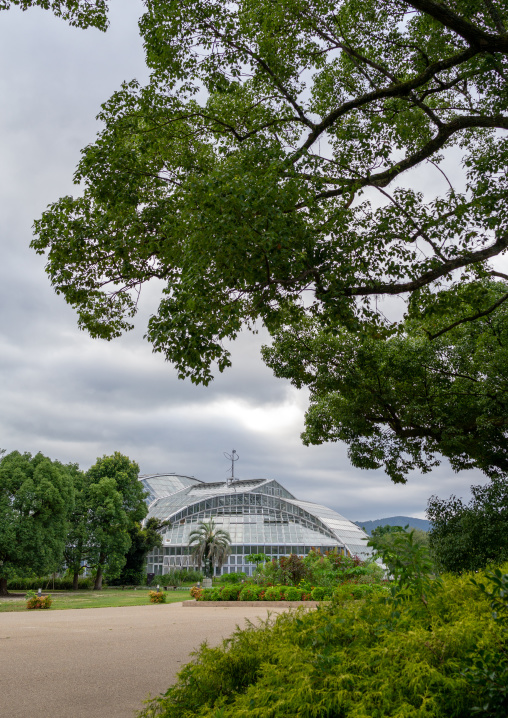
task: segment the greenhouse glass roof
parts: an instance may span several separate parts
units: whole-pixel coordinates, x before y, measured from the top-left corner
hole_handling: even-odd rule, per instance
[[[307,553],[314,548],[323,551],[335,549],[365,558],[371,554],[371,549],[366,545],[367,535],[358,526],[330,508],[310,502],[298,500],[277,481],[268,479],[204,482],[191,477],[170,474],[139,477],[148,493],[149,516],[171,523],[163,535],[163,548],[155,550],[149,558],[149,567],[161,574],[173,566],[191,565],[188,547],[190,533],[204,520],[213,519],[217,527],[227,531],[231,538],[231,556],[223,571],[251,570],[252,566],[247,566],[244,557],[250,553],[264,553],[270,556]]]

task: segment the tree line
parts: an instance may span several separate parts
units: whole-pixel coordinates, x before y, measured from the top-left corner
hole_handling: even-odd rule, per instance
[[[64,566],[73,577],[74,588],[78,588],[78,580],[84,566],[93,572],[95,589],[100,591],[105,574],[109,580],[117,578],[126,583],[140,583],[147,553],[161,543],[160,530],[164,524],[151,517],[142,528],[141,523],[147,514],[146,493],[138,478],[139,466],[119,452],[100,458],[86,471],[80,470],[77,464],[64,464],[38,453],[34,455],[12,451],[0,460],[0,595],[7,594],[8,579],[29,576],[40,576],[61,570]]]

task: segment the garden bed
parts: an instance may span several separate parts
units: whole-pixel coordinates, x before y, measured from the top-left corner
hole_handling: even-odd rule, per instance
[[[310,600],[304,601],[291,601],[287,600],[273,601],[218,601],[188,600],[182,602],[182,607],[233,607],[244,606],[255,607],[278,608],[295,608],[303,606],[311,608],[315,608],[319,605],[325,603],[329,603],[329,601],[314,601]]]

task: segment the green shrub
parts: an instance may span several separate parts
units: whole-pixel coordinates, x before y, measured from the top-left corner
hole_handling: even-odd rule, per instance
[[[267,588],[264,593],[264,601],[278,601],[285,600],[284,588],[287,588],[283,586],[273,586]]]
[[[200,600],[206,601],[217,600],[213,598],[214,593],[213,592],[217,589],[209,588],[205,588],[207,589],[202,589],[202,596]]]
[[[262,589],[261,587],[254,584],[248,584],[244,585],[238,596],[238,600],[243,601],[254,601],[259,600],[259,595]]]
[[[246,579],[246,572],[239,572],[235,573],[224,574],[215,580],[220,583],[227,584],[239,584]]]
[[[355,584],[351,586],[351,592],[354,599],[361,599],[373,594],[373,589],[371,585]]]
[[[8,581],[8,589],[12,591],[37,591],[40,587],[44,590],[69,590],[73,590],[73,579],[68,577],[58,578],[53,579],[53,576],[45,577],[12,579]],[[93,588],[94,580],[91,576],[86,578],[80,578],[78,582],[78,590],[84,590]]]
[[[231,585],[227,585],[221,588],[221,600],[226,601],[234,601],[238,600],[238,596],[242,589],[242,584],[233,584]]]
[[[275,718],[290,716],[301,718],[380,718],[387,716],[402,718],[469,718],[472,706],[480,706],[489,701],[489,686],[467,678],[467,667],[474,667],[481,656],[503,653],[505,637],[492,617],[491,599],[474,586],[467,576],[457,578],[446,576],[436,590],[429,593],[427,606],[423,605],[418,594],[408,595],[402,600],[372,596],[363,601],[326,604],[319,610],[295,614],[285,612],[270,621],[238,631],[219,648],[202,647],[195,659],[182,670],[177,681],[164,696],[151,701],[140,715],[144,718],[184,718],[194,715],[204,718]],[[507,602],[498,592],[497,600]]]
[[[325,589],[322,587],[316,587],[312,589],[311,594],[313,600],[320,601],[324,599],[325,593]]]
[[[121,576],[110,579],[109,576],[107,580],[109,586],[141,586],[148,585],[146,582],[146,574],[143,570],[139,571],[130,569],[126,570],[123,570]],[[160,575],[159,578],[163,578]]]
[[[303,592],[302,590],[296,587],[286,587],[284,594],[286,600],[291,601],[298,601],[302,600],[302,596]]]

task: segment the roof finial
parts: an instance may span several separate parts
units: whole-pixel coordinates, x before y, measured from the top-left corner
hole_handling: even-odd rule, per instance
[[[231,455],[224,452],[224,456],[231,461],[231,477],[227,477],[227,485],[229,486],[235,480],[234,473],[234,462],[238,460],[240,458],[235,449],[233,449]]]

